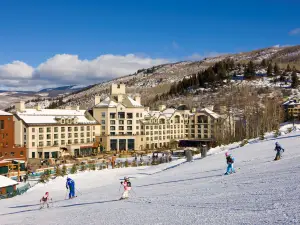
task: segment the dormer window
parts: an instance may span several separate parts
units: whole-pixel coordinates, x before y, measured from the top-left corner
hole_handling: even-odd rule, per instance
[[[65,124],[65,119],[61,119],[61,124]]]

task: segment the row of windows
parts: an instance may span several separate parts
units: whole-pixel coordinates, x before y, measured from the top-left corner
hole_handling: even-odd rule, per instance
[[[118,118],[125,118],[125,112],[120,112],[118,113],[110,113],[109,116],[111,119],[115,119],[118,115]],[[126,118],[133,118],[133,113],[126,113]],[[136,113],[136,116],[137,118],[142,117],[142,113]],[[105,118],[106,117],[106,113],[104,112],[102,112],[101,115],[102,118]]]
[[[68,133],[68,138],[72,138],[73,136],[76,138],[79,137],[79,134],[78,133],[74,133],[74,136],[73,134],[73,133]],[[51,139],[52,137],[52,135],[51,134],[47,134],[46,137],[46,139]],[[39,140],[43,140],[44,139],[44,135],[39,135]],[[58,139],[59,135],[57,134],[55,134],[53,135],[54,139]],[[60,136],[61,138],[65,138],[66,136],[65,134],[61,134]],[[80,138],[81,137],[84,137],[85,136],[84,133],[80,133]],[[34,135],[32,135],[32,138],[33,140],[37,137]],[[86,136],[89,137],[90,137],[90,133],[86,133]],[[93,132],[93,136],[95,136],[95,132]]]
[[[60,141],[60,145],[71,144],[88,143],[92,142],[91,141],[91,139],[89,138],[85,139],[74,139],[74,141],[70,140],[62,140]],[[46,144],[46,146],[57,146],[59,145],[59,141],[53,141],[55,142],[47,141]],[[38,142],[38,147],[42,147],[44,146],[44,142]],[[35,147],[36,146],[36,142],[32,142],[32,147]],[[94,142],[94,139],[93,140]]]
[[[69,132],[76,131],[74,132],[79,131],[79,127],[60,127],[60,131],[63,132],[65,132],[67,130]],[[39,133],[44,133],[44,129],[48,133],[52,132],[52,127],[46,127],[48,128],[43,129],[45,128],[38,128]],[[53,130],[55,132],[59,132],[59,127],[54,127]],[[81,126],[80,129],[80,131],[85,131],[85,126]],[[86,128],[87,131],[90,131],[92,127],[88,126]],[[36,128],[32,128],[32,132],[35,132],[36,130]],[[95,126],[93,126],[93,130],[95,130]],[[24,128],[25,133],[26,132],[26,128]]]
[[[10,156],[15,156],[15,152],[10,152]],[[24,152],[22,151],[20,151],[20,156],[24,156]],[[4,152],[4,156],[7,156],[9,154],[6,152]],[[1,151],[0,153],[0,157],[2,157],[3,156]]]

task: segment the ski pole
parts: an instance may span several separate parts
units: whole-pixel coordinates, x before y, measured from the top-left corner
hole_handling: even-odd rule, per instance
[[[75,188],[75,190],[79,193],[80,193],[81,196],[82,194],[79,190]]]
[[[66,199],[68,191],[67,189],[66,191],[65,198],[63,199]]]

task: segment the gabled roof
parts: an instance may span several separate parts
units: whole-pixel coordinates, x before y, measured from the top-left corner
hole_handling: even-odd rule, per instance
[[[11,179],[4,176],[0,175],[0,188],[5,187],[16,185],[18,184],[17,182]]]
[[[197,112],[204,112],[210,115],[214,118],[217,119],[221,117],[220,115],[212,111],[207,108],[204,108],[199,111]]]
[[[122,105],[126,107],[127,108],[135,108],[144,107],[136,101],[127,95],[125,94],[123,95],[122,96],[122,100],[123,101],[119,102],[117,100],[118,95],[111,95],[106,98],[98,104],[93,107],[95,108],[115,108],[119,105]]]

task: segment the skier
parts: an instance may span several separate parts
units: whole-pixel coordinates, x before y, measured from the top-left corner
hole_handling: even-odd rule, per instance
[[[282,154],[283,151],[284,153],[284,150],[278,142],[275,143],[275,147],[274,151],[277,151],[276,155],[274,161],[275,159],[275,161],[280,159]]]
[[[235,173],[235,171],[233,167],[234,159],[231,154],[230,155],[227,151],[225,154],[227,163],[227,170],[225,174],[226,175],[228,175],[232,173]]]
[[[73,179],[72,181],[72,179],[68,177],[67,180],[66,184],[66,188],[69,189],[69,199],[74,198],[75,196],[75,183]]]
[[[47,204],[47,208],[49,208],[49,200],[50,200],[49,196],[49,192],[46,192],[44,196],[40,199],[40,205],[41,203],[40,209],[45,207],[43,206],[46,204]],[[51,200],[52,202],[52,197]]]
[[[120,199],[120,200],[124,199],[128,199],[129,192],[131,189],[131,182],[130,182],[128,177],[124,177],[124,182],[121,182],[121,186],[122,184],[124,188],[124,191],[121,198]]]

